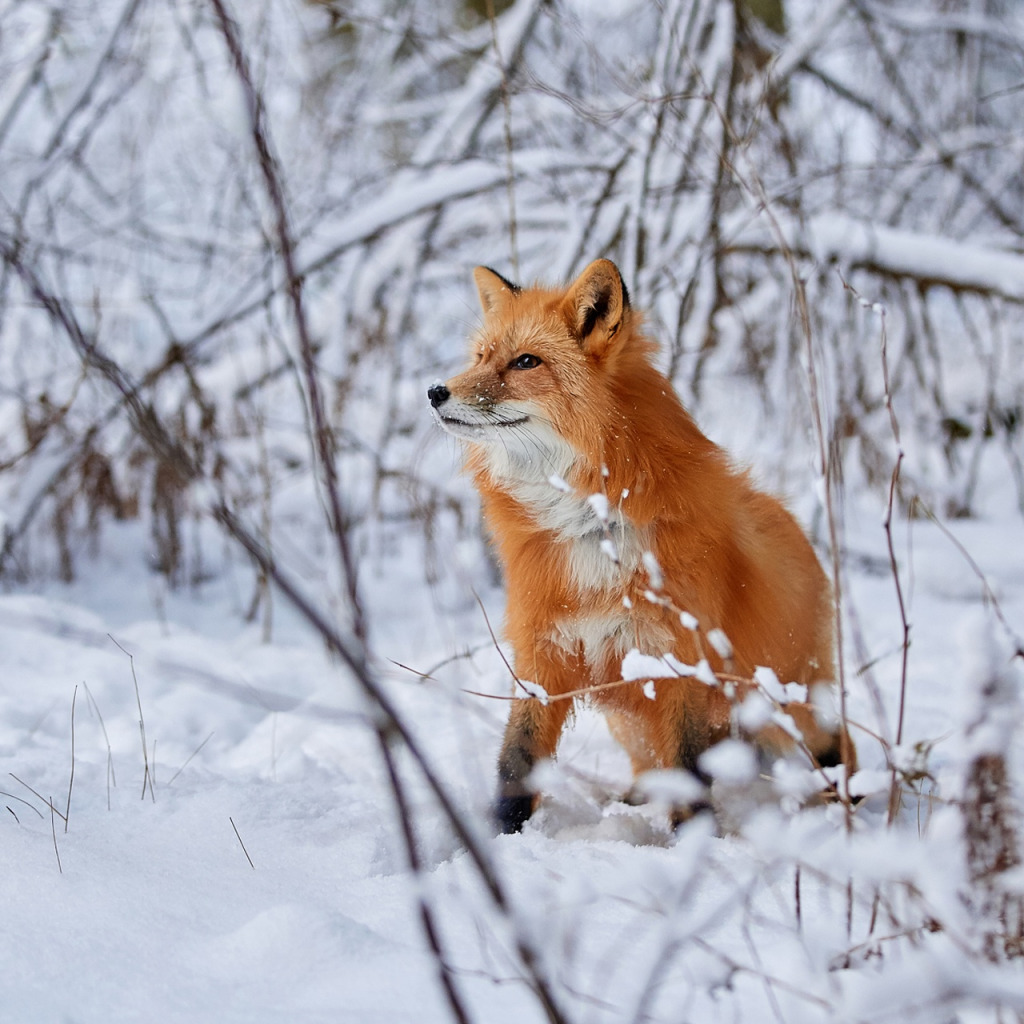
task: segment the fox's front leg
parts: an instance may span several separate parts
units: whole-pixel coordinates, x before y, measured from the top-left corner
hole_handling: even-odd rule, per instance
[[[498,825],[504,834],[519,832],[535,808],[538,796],[528,788],[527,778],[538,760],[553,757],[571,703],[568,699],[544,704],[540,699],[528,698],[513,702],[498,763],[498,790],[494,813]]]

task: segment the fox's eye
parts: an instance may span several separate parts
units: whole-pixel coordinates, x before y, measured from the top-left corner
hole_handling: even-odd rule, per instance
[[[524,353],[516,358],[509,364],[509,368],[523,370],[535,368],[541,364],[542,360],[538,357],[532,354]]]

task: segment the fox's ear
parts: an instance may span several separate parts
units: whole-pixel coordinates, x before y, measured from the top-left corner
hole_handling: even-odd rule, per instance
[[[616,265],[607,259],[600,259],[591,263],[568,289],[562,309],[572,331],[588,353],[600,355],[619,329],[624,315],[629,308],[629,296]]]
[[[507,299],[511,295],[518,293],[521,288],[503,277],[491,268],[483,266],[477,266],[473,273],[483,311],[487,315],[494,313]]]

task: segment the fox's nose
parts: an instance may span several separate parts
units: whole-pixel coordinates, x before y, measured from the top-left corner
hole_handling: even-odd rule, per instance
[[[448,400],[450,393],[447,387],[442,384],[437,384],[428,388],[427,395],[432,407],[437,408]]]

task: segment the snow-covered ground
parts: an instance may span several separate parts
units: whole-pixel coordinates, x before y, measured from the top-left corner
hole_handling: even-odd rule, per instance
[[[521,1022],[545,1019],[513,950],[517,935],[534,948],[570,1021],[945,1020],[994,984],[965,952],[971,927],[955,894],[963,878],[957,815],[942,800],[956,791],[967,706],[983,637],[998,630],[976,571],[936,525],[918,521],[896,527],[913,628],[903,749],[928,743],[935,800],[911,801],[894,831],[884,829],[885,798],[867,799],[849,836],[837,807],[784,814],[771,808],[750,819],[741,834],[718,838],[700,821],[671,836],[658,808],[623,804],[629,769],[597,715],[584,709],[543,781],[549,797],[521,836],[494,837],[485,819],[505,704],[462,691],[508,693],[506,674],[479,612],[448,613],[400,559],[382,563],[367,586],[379,673],[463,812],[473,821],[514,908],[513,921],[496,913],[465,853],[408,759],[397,762],[410,791],[423,876],[411,877],[389,788],[362,699],[319,641],[279,604],[273,643],[242,621],[226,573],[204,589],[160,593],[131,556],[138,539],[131,526],[108,529],[102,549],[118,552],[107,575],[68,587],[10,589],[0,597],[0,763],[4,807],[0,863],[0,1019],[7,1021],[443,1021],[452,1019],[419,921],[420,894],[439,916],[447,964],[475,1020]],[[891,737],[897,701],[901,633],[878,508],[848,522],[847,597],[885,709],[882,722],[865,684],[854,639],[848,641],[850,718]],[[1020,521],[1005,517],[954,524],[1011,624],[1024,622],[1024,554]],[[875,940],[928,912],[945,930],[898,943],[874,963],[864,958],[874,878],[890,883],[889,922],[874,929]],[[865,789],[885,788],[881,748],[858,732]],[[1014,973],[997,981],[1012,1003],[1024,1003],[1024,980]],[[494,622],[500,618],[500,592],[485,599]],[[896,879],[913,882],[914,898],[890,888]],[[393,663],[433,673],[426,681]]]

